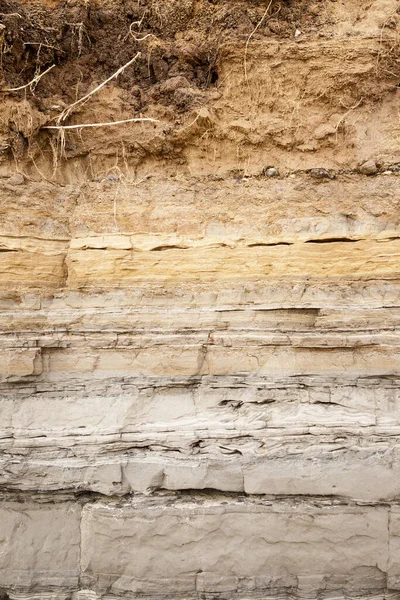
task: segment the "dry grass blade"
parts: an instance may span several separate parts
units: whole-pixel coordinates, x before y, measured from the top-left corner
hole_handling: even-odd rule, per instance
[[[17,13],[5,13],[1,12],[0,15],[1,16],[7,17],[16,16],[22,19],[23,19],[23,16],[21,14]]]
[[[247,39],[245,47],[244,60],[244,68],[245,78],[246,82],[248,80],[247,71],[247,56],[248,46],[252,37],[257,31],[260,28],[268,14],[270,8],[272,4],[273,0],[270,0],[270,1],[262,17],[254,29],[250,34]]]
[[[85,128],[92,127],[101,127],[112,126],[132,122],[159,122],[159,120],[150,118],[131,118],[128,119],[117,121],[98,123],[90,123],[71,125],[66,125],[44,126],[40,129],[48,129],[62,131],[68,130]]]
[[[41,78],[45,75],[52,69],[56,66],[53,64],[46,70],[40,74],[36,75],[31,81],[24,85],[14,88],[8,88],[0,89],[1,92],[16,92],[24,89],[29,87],[30,88],[38,83]]]
[[[99,91],[112,80],[117,77],[127,68],[131,65],[138,59],[141,54],[139,51],[134,57],[121,67],[107,79],[100,84],[93,90],[64,109],[57,119],[57,123],[58,125],[68,117],[75,108],[88,100],[91,96]]]

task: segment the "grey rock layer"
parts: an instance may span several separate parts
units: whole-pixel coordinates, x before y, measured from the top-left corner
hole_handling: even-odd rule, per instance
[[[201,598],[203,593],[224,599],[245,597],[252,598],[297,595],[304,598],[384,594],[388,587],[393,591],[400,589],[400,570],[396,556],[400,548],[400,513],[398,507],[349,505],[327,499],[316,501],[295,500],[279,502],[245,498],[194,496],[158,496],[115,503],[89,502],[81,505],[62,502],[55,504],[8,501],[3,503],[1,517],[6,526],[2,528],[0,574],[3,584],[12,588],[12,598],[50,598],[44,590],[54,588],[53,598],[67,598],[72,591],[85,590],[88,598],[150,597],[155,598]]]

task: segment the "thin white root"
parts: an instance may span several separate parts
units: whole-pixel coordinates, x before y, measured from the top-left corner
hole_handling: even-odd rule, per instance
[[[142,37],[135,37],[139,34],[141,26],[147,11],[145,11],[142,18],[138,21],[133,22],[130,24],[128,32],[124,39],[125,42],[128,38],[130,36],[137,42],[141,42],[145,40],[150,37],[156,37],[155,35],[151,33],[147,34]],[[137,32],[133,33],[133,26],[135,25],[139,26]]]
[[[139,51],[134,57],[121,67],[107,79],[90,92],[67,107],[66,107],[58,117],[56,121],[58,125],[68,117],[75,108],[81,104],[86,102],[91,96],[99,91],[112,80],[117,77],[127,68],[131,65],[138,59],[141,54]]]
[[[136,37],[132,35],[133,39],[137,42],[141,42],[145,40],[150,37],[157,37],[153,34],[150,33],[141,38]]]
[[[125,42],[130,35],[135,42],[142,42],[149,38],[154,37],[157,41],[157,36],[152,33],[149,33],[140,37],[136,37],[140,35],[140,30],[143,22],[148,11],[146,9],[141,19],[137,21],[135,21],[130,24],[128,32],[124,39]],[[133,31],[134,26],[137,26],[137,31]]]
[[[0,16],[4,16],[8,17],[12,16],[16,16],[22,19],[23,19],[22,15],[21,15],[18,13],[5,13],[2,12],[1,11]]]
[[[66,125],[44,126],[40,129],[47,129],[63,131],[68,130],[74,129],[78,129],[92,127],[99,127],[112,126],[130,122],[159,122],[159,120],[150,118],[132,118],[118,121],[98,123],[91,123],[71,125]]]
[[[338,131],[341,124],[345,121],[346,117],[362,103],[365,97],[361,97],[354,105],[349,108],[348,109],[346,113],[344,113],[338,121],[335,127],[336,131],[336,140],[338,136]]]
[[[270,1],[261,19],[258,23],[254,29],[250,34],[247,39],[245,47],[244,60],[244,68],[245,78],[246,82],[248,80],[247,71],[247,56],[248,46],[252,37],[257,31],[264,21],[267,16],[273,0],[270,0]]]
[[[36,75],[30,82],[24,85],[14,88],[10,88],[0,89],[1,92],[14,92],[19,91],[37,84],[41,78],[57,65],[53,64],[46,70],[40,74]]]

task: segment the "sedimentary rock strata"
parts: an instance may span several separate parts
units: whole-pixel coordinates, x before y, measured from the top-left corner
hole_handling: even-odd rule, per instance
[[[151,2],[113,7],[107,3],[0,3],[0,43],[3,50],[0,187],[0,598],[14,600],[219,599],[326,598],[397,598],[400,591],[400,387],[400,233],[399,206],[397,1],[373,2],[274,2],[271,11],[259,3],[197,3]],[[118,77],[71,113],[63,126],[131,118],[158,119],[110,128],[53,131],[59,111],[103,81],[150,39],[135,69]],[[32,87],[9,91],[23,85],[20,61],[24,58],[28,77],[38,75],[29,48],[44,43],[55,66]],[[83,74],[72,98],[68,77]],[[12,20],[25,18],[25,34]],[[209,53],[220,38],[217,56]]]
[[[1,580],[13,599],[34,593],[39,597],[51,588],[62,599],[80,587],[110,598],[135,595],[195,597],[204,593],[225,597],[313,594],[333,590],[352,595],[396,589],[396,503],[399,493],[399,279],[399,231],[393,208],[396,178],[384,176],[371,181],[355,174],[316,185],[302,175],[288,181],[231,183],[217,196],[208,183],[168,183],[168,197],[154,209],[156,184],[125,185],[117,198],[122,230],[116,232],[110,196],[119,183],[87,184],[79,195],[74,187],[62,190],[66,209],[56,212],[57,196],[46,208],[53,233],[41,238],[42,218],[23,208],[32,186],[25,184],[16,210],[20,220],[8,225],[3,240],[1,339],[1,486],[4,491],[4,546]],[[374,194],[375,218],[368,215],[361,199],[350,219],[342,214],[349,209],[340,198],[356,189]],[[307,183],[311,198],[301,210],[299,192]],[[27,237],[15,234],[25,219],[31,224]],[[281,213],[280,223],[267,217],[275,211]],[[276,199],[281,188],[287,191],[287,200]],[[46,546],[54,556],[48,570]],[[325,202],[328,214],[318,216]],[[26,557],[20,546],[31,548]]]

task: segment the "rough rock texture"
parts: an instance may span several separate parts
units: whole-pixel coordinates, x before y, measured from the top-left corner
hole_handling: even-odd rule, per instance
[[[119,598],[169,600],[398,599],[400,595],[400,253],[398,84],[400,79],[397,0],[322,2],[286,0],[269,3],[236,1],[44,2],[0,1],[0,295],[0,600],[115,600]],[[140,49],[138,62],[70,113],[63,126],[116,121],[131,118],[155,118],[159,121],[53,132],[59,112],[104,81]],[[55,67],[33,84],[22,87],[54,63]]]

